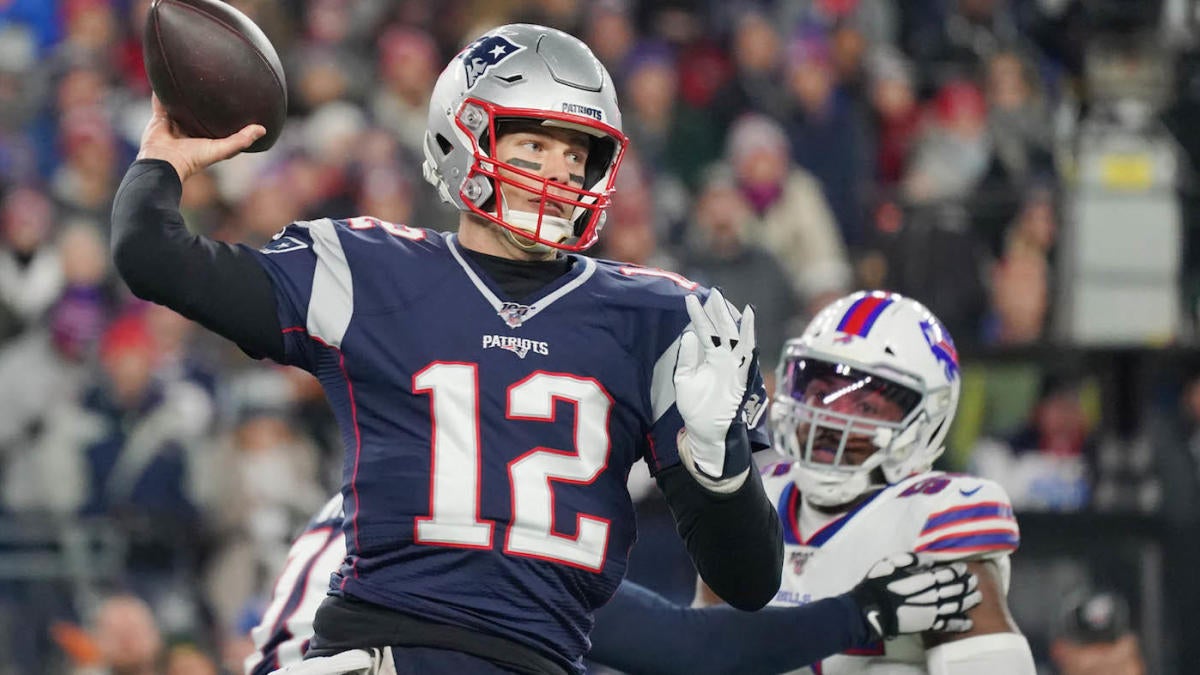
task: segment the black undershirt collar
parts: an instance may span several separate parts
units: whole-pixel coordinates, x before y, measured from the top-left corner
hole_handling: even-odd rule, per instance
[[[462,251],[484,270],[510,300],[521,302],[547,285],[569,272],[573,265],[573,259],[563,254],[550,260],[517,260],[490,255],[462,247]]]

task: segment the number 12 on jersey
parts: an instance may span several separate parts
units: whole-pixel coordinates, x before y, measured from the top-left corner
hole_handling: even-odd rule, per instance
[[[553,483],[590,484],[605,470],[609,455],[608,421],[613,400],[597,380],[558,373],[537,372],[510,386],[505,397],[507,419],[554,422],[557,401],[574,404],[574,451],[534,447],[507,464],[512,510],[503,550],[507,554],[537,558],[597,572],[603,567],[609,531],[608,519],[577,513],[575,537],[555,533]],[[434,362],[413,376],[413,392],[430,395],[432,434],[430,515],[415,518],[415,539],[418,543],[473,548],[491,548],[495,522],[480,518],[481,466],[478,366],[472,363]]]

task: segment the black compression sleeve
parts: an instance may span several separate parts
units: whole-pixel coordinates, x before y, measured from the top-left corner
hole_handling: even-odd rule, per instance
[[[271,280],[249,249],[220,242],[192,234],[187,230],[179,209],[182,187],[177,174],[169,163],[159,160],[139,160],[128,169],[116,195],[113,210],[112,250],[116,269],[134,294],[140,298],[164,305],[229,339],[254,358],[268,357],[283,362],[284,344]]]
[[[783,554],[782,526],[772,504],[765,494],[758,472],[751,466],[746,482],[736,492],[726,495],[713,493],[701,486],[680,464],[658,472],[657,481],[673,514],[678,530],[701,578],[720,597],[732,606],[744,610],[756,610],[767,604],[779,588]]]
[[[630,674],[651,673],[658,675],[696,675],[727,673],[746,675],[781,673],[804,668],[831,655],[869,642],[872,636],[859,607],[848,595],[833,596],[798,607],[771,607],[750,613],[723,606],[697,609],[676,606],[654,592],[625,580],[609,603],[597,610],[591,635],[592,647],[586,658]]]

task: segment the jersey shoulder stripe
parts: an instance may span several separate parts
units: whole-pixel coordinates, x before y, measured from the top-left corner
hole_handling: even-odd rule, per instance
[[[916,552],[931,551],[942,553],[954,552],[959,553],[972,553],[988,551],[1015,551],[1019,544],[1019,538],[1016,532],[1004,529],[983,530],[965,534],[949,535],[918,546]]]
[[[921,535],[951,527],[956,527],[982,521],[994,519],[1007,520],[1015,522],[1015,516],[1011,505],[1000,502],[984,502],[956,506],[934,513],[927,518]]]
[[[308,226],[317,260],[308,307],[306,327],[308,334],[330,346],[340,348],[354,311],[354,295],[351,269],[333,221],[326,219],[310,222]]]
[[[675,307],[670,298],[677,298],[690,293],[699,293],[702,300],[707,299],[708,289],[673,271],[603,259],[595,259],[597,267],[597,276],[607,285],[617,285],[629,289],[634,289],[634,293],[626,296],[638,298],[641,304],[649,307],[666,300],[668,309]]]
[[[971,476],[932,472],[911,483],[910,487],[899,493],[899,498],[920,500],[921,508],[926,510],[921,527],[914,545],[914,551],[934,553],[945,559],[985,553],[1006,554],[1018,549],[1020,538],[1019,528],[1010,500],[1001,486],[992,481]]]

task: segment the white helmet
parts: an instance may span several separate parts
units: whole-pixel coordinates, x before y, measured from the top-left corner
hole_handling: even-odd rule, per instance
[[[559,30],[528,24],[512,24],[493,29],[464,48],[442,72],[432,92],[424,148],[424,177],[437,188],[443,200],[494,223],[519,236],[512,241],[527,248],[554,248],[580,252],[595,243],[603,222],[627,140],[623,134],[614,83],[604,67],[583,42]],[[493,157],[498,122],[531,120],[543,126],[573,129],[588,134],[592,138],[581,189],[551,181]],[[540,195],[544,204],[537,213],[507,208],[500,187],[503,182]],[[569,218],[545,215],[545,201],[560,202]],[[512,174],[523,178],[524,184],[511,179]]]
[[[880,484],[873,476],[878,468],[888,484],[929,469],[943,450],[943,442],[955,412],[962,384],[953,340],[938,319],[920,303],[892,292],[855,292],[828,305],[809,324],[801,337],[786,343],[777,373],[776,395],[772,403],[771,424],[776,446],[797,460],[793,476],[804,497],[816,505],[835,506],[847,503]],[[847,445],[871,454],[858,464],[848,460]]]

